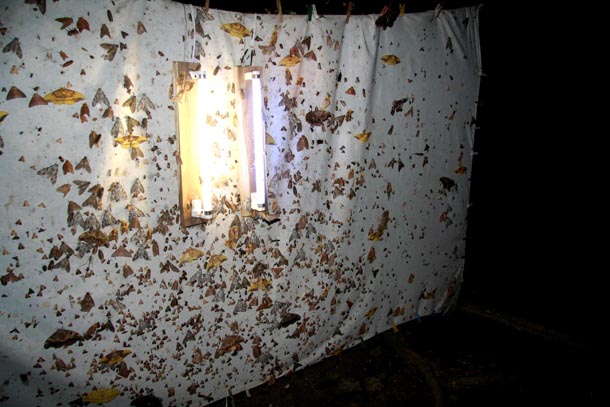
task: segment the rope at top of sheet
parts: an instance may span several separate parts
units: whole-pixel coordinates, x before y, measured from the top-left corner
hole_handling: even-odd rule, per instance
[[[350,19],[351,14],[354,4],[351,0],[347,5],[346,20],[346,24],[348,24]]]
[[[282,9],[281,0],[276,0],[276,5],[278,12],[279,17],[280,19],[280,23],[283,23],[283,13]]]

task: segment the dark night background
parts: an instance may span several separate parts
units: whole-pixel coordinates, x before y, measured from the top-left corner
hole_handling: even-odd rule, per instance
[[[467,258],[461,300],[495,308],[587,341],[593,337],[594,301],[594,270],[601,268],[594,265],[587,242],[587,234],[579,219],[586,210],[587,196],[585,183],[575,175],[584,158],[577,144],[572,145],[572,139],[586,141],[585,127],[587,121],[578,92],[577,73],[571,60],[582,51],[570,43],[580,31],[570,24],[570,11],[542,4],[467,0],[445,0],[444,8],[480,5],[480,37],[484,76],[481,81],[475,149],[477,153],[471,173],[472,186],[467,243]],[[275,0],[256,1],[212,0],[209,7],[242,12],[276,13]],[[315,3],[318,14],[345,14],[347,2],[340,0],[322,0]],[[378,14],[388,1],[355,1],[352,14]],[[282,0],[283,13],[306,14],[308,1]],[[407,13],[434,9],[438,1],[405,0]],[[204,6],[205,0],[180,0],[199,6]]]

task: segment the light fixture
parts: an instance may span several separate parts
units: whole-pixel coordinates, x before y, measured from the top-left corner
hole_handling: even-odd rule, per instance
[[[244,73],[244,77],[245,81],[244,85],[245,100],[243,105],[244,113],[244,120],[243,127],[244,135],[245,157],[247,169],[249,196],[245,196],[250,199],[250,209],[257,211],[265,211],[267,206],[266,179],[265,138],[265,126],[263,118],[262,93],[260,70],[253,70]]]
[[[191,217],[196,218],[211,219],[213,214],[212,191],[212,149],[211,142],[212,130],[208,124],[206,118],[206,96],[209,92],[206,82],[206,75],[204,71],[189,71],[190,77],[196,81],[197,87],[196,91],[195,122],[194,130],[195,132],[195,145],[197,153],[199,157],[199,179],[201,199],[197,196],[191,202]]]

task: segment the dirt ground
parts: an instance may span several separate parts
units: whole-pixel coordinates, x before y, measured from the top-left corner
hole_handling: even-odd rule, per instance
[[[213,407],[236,406],[272,407],[315,406],[367,407],[378,406],[480,406],[566,405],[583,406],[595,405],[599,392],[594,383],[592,351],[586,342],[567,341],[561,336],[543,335],[528,328],[511,326],[472,313],[458,310],[448,315],[430,317],[400,325],[398,333],[387,331],[340,354],[281,378],[272,385],[264,385],[216,402]]]

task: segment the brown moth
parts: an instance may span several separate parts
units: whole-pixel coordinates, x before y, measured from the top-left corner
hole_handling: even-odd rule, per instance
[[[18,98],[25,98],[26,96],[22,91],[15,86],[11,86],[11,87],[8,92],[6,97],[6,101]]]
[[[31,108],[32,107],[42,105],[48,105],[48,102],[41,96],[37,93],[35,93],[32,97],[30,101],[28,106]]]
[[[55,348],[66,347],[83,340],[83,337],[77,332],[65,329],[59,329],[48,337],[44,343],[44,348],[47,349],[51,347]]]
[[[37,172],[37,175],[43,176],[47,178],[51,181],[52,184],[55,184],[57,180],[58,170],[58,164],[54,164],[52,165],[42,169]]]
[[[19,40],[18,38],[14,38],[13,40],[6,45],[3,49],[3,53],[12,52],[20,58],[20,60],[23,56],[22,51]]]
[[[59,22],[62,24],[60,28],[62,30],[66,28],[72,24],[73,23],[73,19],[69,17],[63,17],[59,18],[56,18],[55,21]]]
[[[115,44],[105,43],[100,44],[100,46],[107,51],[103,58],[106,60],[111,61],[115,58],[117,51],[119,47]]]

